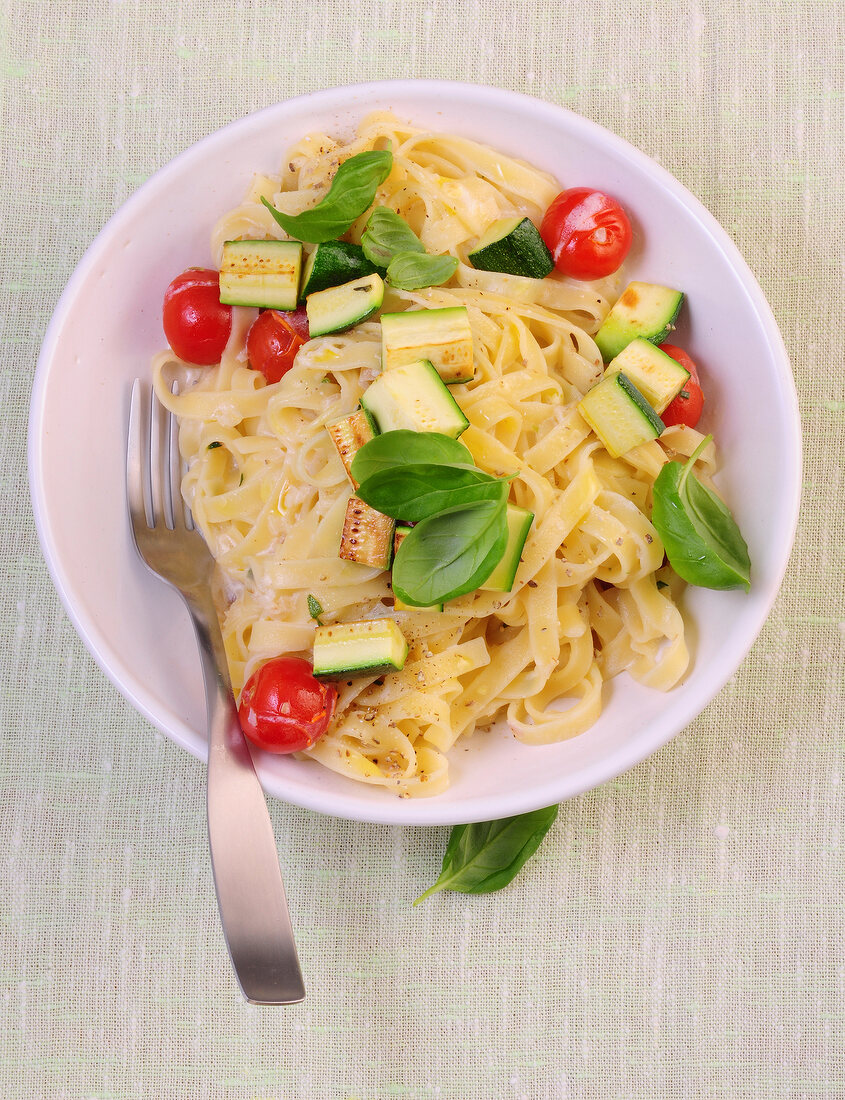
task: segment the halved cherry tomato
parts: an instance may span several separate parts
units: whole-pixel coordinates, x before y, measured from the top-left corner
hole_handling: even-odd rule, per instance
[[[251,368],[262,372],[269,383],[276,383],[291,368],[298,350],[308,338],[307,317],[305,317],[305,332],[302,336],[302,318],[298,315],[304,311],[281,312],[276,310],[264,310],[250,327],[247,337],[247,352]]]
[[[240,698],[238,710],[241,727],[246,737],[257,746],[269,752],[279,754],[301,751],[310,747],[327,729],[333,715],[337,700],[337,690],[333,685],[321,682],[313,676],[311,664],[304,659],[281,655],[265,663],[247,681]]]
[[[232,324],[232,307],[221,303],[219,299],[219,272],[213,269],[191,268],[177,276],[169,285],[165,293],[163,309],[163,326],[166,338],[176,355],[189,362],[201,365],[211,365],[219,362],[228,341]]]
[[[687,353],[672,344],[664,343],[658,347],[688,370],[690,375],[681,392],[660,415],[662,421],[667,427],[680,424],[695,428],[701,416],[704,400],[696,365]]]
[[[556,269],[566,276],[581,280],[589,280],[610,275],[620,267],[631,247],[632,231],[628,217],[618,202],[601,192],[583,187],[566,190],[556,197],[548,208],[541,224],[541,236],[552,254]]]

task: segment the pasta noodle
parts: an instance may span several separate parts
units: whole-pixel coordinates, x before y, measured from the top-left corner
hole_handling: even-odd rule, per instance
[[[610,456],[579,414],[575,403],[602,374],[601,357],[592,338],[617,292],[613,280],[580,283],[555,276],[538,280],[473,269],[466,260],[470,245],[497,218],[523,216],[538,220],[560,187],[549,175],[470,141],[418,129],[382,112],[364,119],[354,140],[344,145],[322,134],[305,136],[288,152],[280,178],[256,177],[244,202],[216,225],[211,239],[218,261],[224,240],[285,237],[260,200],[262,196],[292,215],[310,207],[325,191],[339,163],[358,152],[392,145],[395,166],[375,199],[403,216],[431,253],[449,253],[461,261],[449,285],[410,292],[387,287],[384,310],[465,305],[474,337],[475,379],[452,389],[471,425],[461,438],[482,471],[514,475],[511,500],[536,514],[511,593],[479,591],[448,602],[442,612],[393,609],[389,573],[338,559],[340,533],[351,488],[325,425],[355,409],[365,388],[380,372],[380,325],[370,320],[346,333],[310,340],[282,380],[271,385],[247,364],[244,339],[257,311],[236,306],[232,334],[219,367],[192,369],[168,351],[154,361],[154,383],[159,399],[179,416],[181,452],[188,466],[182,491],[222,571],[221,622],[235,693],[262,662],[280,653],[309,654],[315,630],[306,598],[317,598],[329,623],[393,616],[410,645],[402,672],[340,680],[336,719],[306,755],[349,777],[410,796],[440,793],[448,784],[448,751],[458,741],[504,717],[516,738],[528,744],[547,744],[582,733],[600,717],[603,681],[622,672],[664,692],[680,681],[689,663],[682,619],[676,604],[680,583],[663,564],[663,547],[649,519],[653,481],[667,459],[693,452],[703,437],[681,426],[617,459]],[[713,447],[707,447],[697,469],[707,475],[714,467]],[[352,226],[349,239],[360,242],[366,215]]]

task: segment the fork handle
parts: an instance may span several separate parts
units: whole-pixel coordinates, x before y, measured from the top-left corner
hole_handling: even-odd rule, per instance
[[[222,926],[233,966],[243,994],[249,1003],[269,1005],[299,1003],[305,992],[285,895],[273,830],[264,794],[239,722],[228,673],[222,636],[211,596],[187,600],[199,642],[208,711],[209,749],[207,776],[207,816],[212,867]]]

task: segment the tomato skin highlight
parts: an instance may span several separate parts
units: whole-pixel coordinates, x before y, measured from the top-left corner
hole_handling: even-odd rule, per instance
[[[231,332],[232,322],[232,307],[219,302],[219,271],[205,268],[193,268],[185,271],[173,279],[165,291],[162,317],[164,332],[170,346],[177,356],[188,362],[200,365],[212,365],[220,362]]]
[[[618,270],[626,257],[631,245],[632,233],[630,222],[622,206],[612,198],[590,188],[580,187],[566,190],[554,199],[545,214],[540,229],[541,236],[552,254],[557,271],[566,276],[581,280],[590,280],[607,276]]]
[[[658,345],[661,350],[681,364],[691,374],[680,393],[660,415],[665,426],[685,425],[689,427],[696,427],[702,413],[704,401],[696,364],[686,352],[671,344],[666,343]]]
[[[313,675],[311,663],[301,658],[280,655],[266,662],[248,680],[241,694],[238,711],[241,727],[245,735],[252,743],[270,753],[281,754],[305,750],[313,745],[325,732],[333,716],[337,700],[337,691],[334,685],[317,680]]]
[[[246,343],[250,366],[264,375],[268,383],[277,383],[292,366],[297,352],[307,339],[307,317],[305,322],[306,336],[300,335],[302,328],[301,318],[294,316],[299,310],[288,313],[275,310],[263,310],[250,328]]]

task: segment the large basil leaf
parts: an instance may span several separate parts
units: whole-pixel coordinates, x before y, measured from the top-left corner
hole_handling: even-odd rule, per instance
[[[392,581],[394,593],[406,604],[425,607],[444,602],[473,591],[488,578],[504,553],[507,541],[506,492],[497,500],[482,500],[433,515],[417,524],[401,543],[394,559]]]
[[[415,905],[440,890],[451,890],[464,893],[479,894],[499,890],[510,883],[528,859],[536,850],[558,815],[557,805],[497,821],[454,826],[443,860],[442,870],[437,882],[414,901]]]
[[[354,456],[351,469],[352,475],[359,484],[376,474],[401,465],[424,463],[471,465],[473,461],[472,455],[464,445],[449,436],[434,432],[420,432],[404,429],[379,434],[363,446]]]
[[[725,504],[693,475],[692,467],[703,446],[710,441],[708,437],[684,465],[677,461],[665,464],[654,484],[652,521],[664,545],[669,562],[676,573],[690,584],[715,589],[750,588],[750,561],[748,549],[739,528]]]
[[[369,505],[385,515],[410,522],[417,522],[448,509],[482,500],[505,501],[508,493],[508,482],[497,479],[470,465],[440,465],[424,463],[396,466],[374,474],[359,484],[356,494]]]
[[[337,238],[348,230],[354,221],[364,213],[373,202],[378,187],[390,174],[393,159],[390,150],[375,150],[358,154],[343,162],[339,167],[326,194],[316,206],[297,215],[288,215],[277,210],[263,197],[263,202],[280,226],[292,237],[298,240],[318,243]]]
[[[425,253],[425,247],[402,217],[388,207],[378,206],[372,212],[361,240],[361,244],[365,255],[370,262],[381,268],[387,268],[393,257],[400,253]]]
[[[400,252],[391,259],[387,268],[386,281],[397,289],[412,290],[445,283],[456,271],[458,264],[457,258],[445,255],[435,256],[426,253],[408,252]]]

